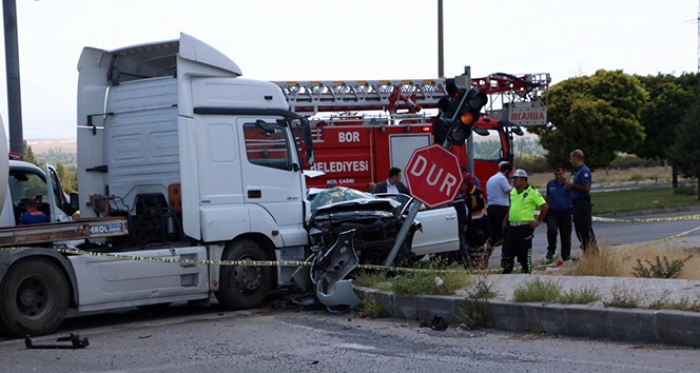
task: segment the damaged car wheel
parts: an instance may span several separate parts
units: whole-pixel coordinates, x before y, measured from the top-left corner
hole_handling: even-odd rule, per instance
[[[236,266],[222,266],[220,274],[220,283],[219,290],[215,292],[216,299],[226,308],[234,310],[255,308],[263,304],[272,286],[272,267]],[[244,239],[235,242],[227,246],[222,256],[222,260],[240,260],[263,261],[268,260],[263,249],[255,241]]]

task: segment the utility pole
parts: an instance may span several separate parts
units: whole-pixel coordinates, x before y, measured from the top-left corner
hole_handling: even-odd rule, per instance
[[[6,67],[9,123],[10,151],[22,154],[24,154],[23,141],[21,99],[19,60],[16,0],[3,0],[3,15]]]
[[[444,50],[443,27],[443,0],[438,0],[438,78],[444,77]]]

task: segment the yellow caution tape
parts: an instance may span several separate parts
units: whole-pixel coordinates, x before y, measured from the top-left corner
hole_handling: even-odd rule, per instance
[[[669,242],[677,239],[687,235],[696,231],[700,230],[700,226],[690,230],[671,236],[654,241],[646,242],[640,245],[634,247],[635,250],[643,248]]]
[[[236,260],[204,260],[182,259],[155,257],[148,257],[97,252],[57,247],[52,250],[63,254],[80,255],[88,255],[98,257],[103,257],[122,260],[144,261],[153,262],[194,265],[240,266],[267,267],[310,267],[313,263],[305,261],[268,261]],[[457,271],[450,269],[429,269],[419,268],[389,267],[381,265],[359,264],[356,268],[360,269],[399,272],[443,273]],[[24,248],[4,248],[3,250],[21,250]]]
[[[691,215],[674,217],[645,218],[610,218],[593,216],[591,221],[599,222],[622,223],[645,223],[660,222],[677,221],[700,220],[700,214]],[[535,215],[539,215],[540,212],[536,210]]]
[[[635,218],[627,219],[615,218],[593,217],[593,221],[606,222],[615,222],[638,223],[665,222],[674,221],[700,220],[700,213],[695,215],[681,216],[677,217],[643,218]]]

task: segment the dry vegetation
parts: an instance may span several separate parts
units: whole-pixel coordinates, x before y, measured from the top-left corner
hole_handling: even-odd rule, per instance
[[[671,170],[669,166],[667,173],[662,165],[656,167],[633,168],[627,169],[611,169],[606,176],[605,170],[597,170],[593,172],[593,182],[596,184],[604,184],[620,182],[641,181],[650,180],[671,181]],[[530,174],[528,179],[531,185],[540,188],[544,187],[553,177],[552,172],[546,173],[536,173]]]
[[[676,260],[682,260],[692,255],[690,259],[686,261],[682,269],[676,278],[690,280],[700,280],[700,249],[674,249],[669,245],[644,248],[623,247],[612,249],[605,243],[598,254],[585,254],[575,262],[564,266],[561,271],[562,274],[578,276],[630,277],[635,277],[634,269],[638,264],[638,259],[645,264],[646,261],[655,262],[657,257],[667,258],[670,263]]]

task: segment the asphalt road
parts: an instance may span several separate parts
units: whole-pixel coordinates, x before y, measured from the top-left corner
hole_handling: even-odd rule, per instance
[[[668,237],[696,228],[700,226],[700,220],[688,220],[684,221],[675,221],[651,223],[617,223],[593,222],[593,229],[599,244],[617,245],[653,241]],[[536,230],[533,242],[533,255],[544,255],[547,251],[547,233],[546,225],[542,225]],[[698,214],[698,211],[659,215],[637,216],[640,218],[650,217],[651,218],[685,216]],[[572,225],[572,252],[575,253],[580,244],[573,230],[573,223]],[[686,236],[687,237],[700,237],[700,229]],[[501,254],[500,247],[494,251],[492,258],[498,258]],[[557,250],[558,254],[560,247],[560,243],[558,237]]]
[[[636,345],[527,334],[513,334],[491,330],[481,331],[458,331],[452,325],[446,332],[438,332],[399,320],[373,320],[354,318],[350,315],[330,315],[324,312],[263,311],[252,312],[211,312],[144,320],[134,315],[118,324],[93,326],[90,320],[72,324],[72,331],[89,338],[90,346],[81,350],[27,350],[21,340],[0,342],[0,366],[3,372],[183,372],[474,372],[635,372],[697,372],[700,365],[700,356],[695,349],[665,346]],[[48,336],[36,341],[51,341]],[[115,316],[103,315],[108,319]]]

